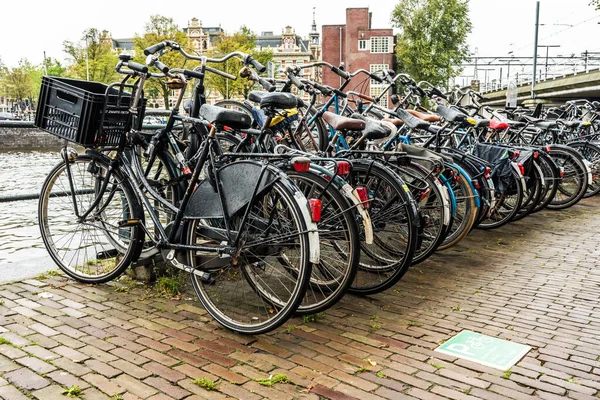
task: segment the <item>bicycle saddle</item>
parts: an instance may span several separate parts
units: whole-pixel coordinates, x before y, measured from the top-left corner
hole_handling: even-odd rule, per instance
[[[430,125],[429,122],[423,120],[413,115],[406,110],[400,108],[396,110],[396,114],[409,128],[414,129],[428,129]]]
[[[259,103],[261,107],[272,107],[282,109],[286,109],[300,107],[304,107],[304,103],[302,99],[290,93],[280,92],[270,92],[251,91],[248,97],[248,100]]]
[[[390,127],[378,121],[367,118],[360,114],[354,113],[351,118],[364,121],[365,125],[364,129],[362,130],[362,134],[365,138],[370,139],[382,139],[387,137],[391,135],[392,131]]]
[[[545,130],[556,127],[558,122],[554,121],[546,121],[542,119],[537,118],[524,115],[520,118],[523,120],[530,123],[537,128],[544,130]]]
[[[364,129],[366,125],[364,121],[357,119],[350,118],[338,115],[327,111],[322,116],[323,120],[328,124],[335,130],[345,130],[360,131]]]
[[[211,105],[205,104],[200,108],[199,116],[212,123],[219,125],[225,125],[234,129],[247,129],[251,127],[252,123],[251,117],[245,113]]]
[[[438,105],[435,111],[437,113],[447,121],[452,122],[463,122],[468,116],[463,113],[451,108],[440,105]]]
[[[422,120],[429,122],[436,122],[440,121],[440,116],[426,113],[424,113],[414,110],[407,109],[406,111],[413,116]]]

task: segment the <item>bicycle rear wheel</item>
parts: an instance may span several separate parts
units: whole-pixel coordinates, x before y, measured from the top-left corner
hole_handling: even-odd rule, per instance
[[[321,221],[317,224],[319,232],[320,248],[320,263],[312,265],[311,279],[302,302],[296,311],[298,315],[313,314],[323,311],[336,303],[348,289],[354,279],[358,267],[360,254],[359,235],[356,217],[353,207],[339,191],[335,185],[330,185],[324,178],[311,173],[298,173],[291,171],[285,171],[307,198],[318,198],[322,199]]]
[[[142,208],[128,180],[116,169],[112,170],[106,190],[100,194],[100,189],[108,171],[108,162],[98,157],[81,155],[67,165],[64,161],[57,165],[47,177],[42,187],[38,209],[39,222],[42,239],[50,255],[57,265],[69,276],[81,282],[90,283],[102,283],[114,279],[123,273],[130,263],[138,258],[141,251],[144,235],[138,223],[127,226],[120,226],[125,220],[143,220]],[[100,202],[84,220],[78,217],[90,208],[98,195],[102,196]]]
[[[291,183],[285,184],[278,180],[251,201],[247,223],[243,224],[243,210],[225,221],[223,217],[189,221],[186,237],[189,245],[217,246],[232,239],[224,228],[226,221],[233,236],[242,231],[242,239],[234,256],[222,257],[215,253],[199,252],[189,252],[188,261],[191,266],[203,271],[204,277],[192,273],[192,284],[200,300],[210,315],[222,325],[239,333],[248,334],[259,334],[273,330],[286,321],[303,299],[311,273],[311,264],[309,258],[309,241],[306,223],[295,195],[301,193],[293,191]]]
[[[418,241],[417,232],[419,219],[415,203],[408,189],[399,176],[377,162],[364,160],[355,160],[353,164],[352,172],[348,179],[349,183],[354,187],[365,187],[369,195],[369,213],[373,227],[374,243],[370,245],[361,240],[361,255],[359,268],[349,292],[365,295],[378,293],[394,285],[404,274],[412,262]]]

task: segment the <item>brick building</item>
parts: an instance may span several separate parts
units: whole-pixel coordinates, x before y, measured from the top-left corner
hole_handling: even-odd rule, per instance
[[[371,14],[368,8],[346,8],[346,25],[322,25],[322,59],[336,66],[344,61],[346,71],[350,72],[362,69],[374,72],[384,69],[393,69],[395,63],[394,48],[395,42],[392,28],[376,29],[371,28]],[[340,84],[340,78],[328,69],[323,69],[323,83],[338,88]],[[376,82],[370,81],[368,91],[371,96],[375,96],[381,92],[382,86]],[[381,102],[385,107],[389,99],[385,98]],[[349,90],[353,89],[355,85],[350,83]],[[357,78],[356,83],[363,81]]]

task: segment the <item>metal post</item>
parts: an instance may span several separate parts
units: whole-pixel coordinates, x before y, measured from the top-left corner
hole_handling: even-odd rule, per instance
[[[86,80],[89,81],[89,46],[88,42],[89,38],[89,32],[86,32],[86,37],[85,35],[86,43]]]
[[[540,1],[538,0],[536,3],[536,16],[535,31],[534,46],[533,69],[533,77],[531,87],[531,99],[535,98],[535,92],[534,92],[536,80],[537,57],[538,43],[539,18]]]

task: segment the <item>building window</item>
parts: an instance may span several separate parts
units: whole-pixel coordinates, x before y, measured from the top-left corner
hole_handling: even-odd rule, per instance
[[[370,46],[371,53],[390,53],[390,44],[394,45],[391,37],[371,37]]]
[[[359,40],[358,43],[358,50],[361,51],[369,50],[370,41],[366,40]]]
[[[370,97],[378,97],[387,86],[386,84],[382,84],[374,80],[370,80]],[[381,71],[385,71],[389,69],[389,64],[370,64],[370,73],[377,73]],[[385,97],[381,98],[379,104],[384,107],[388,107],[388,96],[383,96]],[[377,74],[381,76],[381,73]]]

